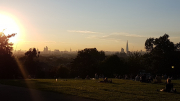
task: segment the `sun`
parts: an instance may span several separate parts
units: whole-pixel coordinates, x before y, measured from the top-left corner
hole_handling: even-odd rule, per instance
[[[5,29],[4,32],[5,36],[6,35],[14,33],[17,33],[17,35],[13,36],[15,37],[10,38],[9,42],[15,43],[17,41],[17,37],[15,36],[17,36],[19,32],[19,28],[18,25],[14,19],[9,16],[1,14],[0,15],[0,32],[4,31],[2,30]]]

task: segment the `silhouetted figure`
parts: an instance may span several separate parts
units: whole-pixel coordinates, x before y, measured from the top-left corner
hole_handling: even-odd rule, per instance
[[[112,79],[110,80],[109,81],[107,77],[105,77],[103,81],[100,81],[100,83],[112,83]]]
[[[135,78],[135,81],[140,81],[140,78],[138,74]]]
[[[165,89],[161,89],[160,91],[171,92],[176,92],[176,90],[177,89],[173,88],[173,84],[171,83],[171,79],[169,78],[168,77],[167,82]]]
[[[121,75],[119,75],[118,79],[121,79]]]
[[[161,78],[157,75],[156,75],[154,84],[155,83],[162,83]]]
[[[97,73],[95,75],[95,79],[99,79]]]
[[[80,79],[80,76],[76,76],[78,77],[75,77],[75,79]]]
[[[87,75],[85,79],[90,79],[89,75]]]
[[[148,82],[152,82],[153,80],[152,76],[149,76]]]
[[[125,75],[125,79],[128,79],[128,75]]]

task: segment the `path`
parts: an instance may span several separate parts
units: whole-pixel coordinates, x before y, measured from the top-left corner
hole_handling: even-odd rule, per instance
[[[0,83],[0,101],[94,101],[96,100],[92,100],[78,97],[69,95],[55,93],[51,92],[41,91],[33,89],[26,88],[13,86],[5,85],[1,85]]]

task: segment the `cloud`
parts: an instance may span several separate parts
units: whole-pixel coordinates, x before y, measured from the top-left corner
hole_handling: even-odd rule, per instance
[[[68,30],[68,32],[75,33],[81,33],[90,34],[94,34],[99,32],[87,31],[75,30]]]
[[[146,37],[147,39],[147,37],[135,34],[123,33],[110,33],[112,34],[107,34],[102,36],[98,35],[92,35],[86,38],[97,39],[99,39],[104,40],[118,42],[126,42],[127,40],[136,41],[144,40]]]
[[[113,34],[109,34],[111,35],[124,36],[130,37],[134,37],[145,38],[145,36],[143,36],[135,34],[123,33],[111,33]]]
[[[108,34],[103,36],[98,36],[92,35],[94,36],[90,36],[87,38],[94,38],[107,39],[117,39],[118,37],[118,39],[122,37],[130,37],[143,38],[147,38],[144,36],[139,35],[135,34],[123,33],[110,33],[112,34]]]

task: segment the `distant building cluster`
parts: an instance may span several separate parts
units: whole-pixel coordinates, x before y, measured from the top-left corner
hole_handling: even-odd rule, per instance
[[[51,51],[48,47],[47,45],[45,48],[44,46],[44,50],[40,52],[42,56],[43,55],[59,55],[67,53],[74,53],[72,54],[76,53],[75,54],[79,51],[81,50],[72,51],[71,47],[69,50],[70,51],[64,50],[65,51],[61,51],[58,49],[53,50],[55,51]],[[104,51],[106,55],[110,55],[115,54],[119,56],[120,57],[126,57],[131,53],[133,53],[129,51],[128,41],[127,41],[126,45],[126,49],[125,51],[122,47],[120,52],[116,51]],[[26,51],[25,49],[25,51],[19,50],[15,50],[14,53],[17,54],[23,54],[23,56]],[[145,52],[141,50],[142,51],[137,51],[135,52],[140,52],[142,54],[147,53]],[[39,51],[37,48],[37,53]]]

